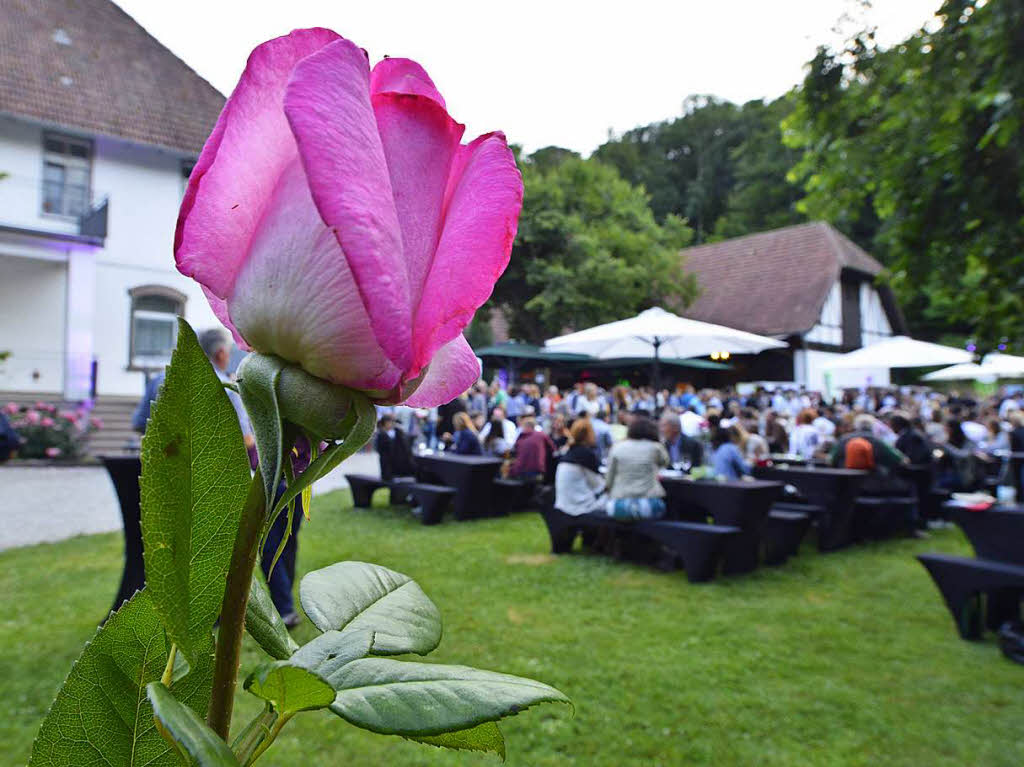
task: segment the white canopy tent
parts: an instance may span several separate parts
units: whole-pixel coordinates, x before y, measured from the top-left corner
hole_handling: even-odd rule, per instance
[[[981,364],[970,363],[951,366],[934,372],[924,376],[922,380],[933,381],[974,380],[985,382],[991,382],[1001,378],[1013,378],[1024,377],[1024,357],[1015,356],[996,353],[991,353],[984,358]]]
[[[655,367],[654,378],[658,379],[658,363],[660,358],[672,358],[685,359],[725,352],[729,354],[753,354],[769,349],[779,349],[788,347],[785,342],[719,325],[683,318],[655,306],[629,319],[608,323],[547,340],[545,348],[551,351],[587,354],[603,359],[640,358],[653,360]]]
[[[863,369],[924,367],[939,365],[957,365],[972,362],[973,354],[967,350],[916,340],[906,336],[894,336],[864,347],[827,362],[824,367],[828,369]]]

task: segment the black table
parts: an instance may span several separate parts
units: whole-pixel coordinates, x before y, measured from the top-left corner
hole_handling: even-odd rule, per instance
[[[502,460],[494,457],[450,454],[417,455],[417,473],[420,481],[444,485],[455,488],[454,511],[455,518],[460,521],[470,519],[493,516],[493,481],[502,464]]]
[[[667,519],[705,523],[710,515],[715,525],[738,527],[743,533],[727,541],[723,572],[727,574],[750,572],[759,564],[762,539],[772,504],[781,498],[784,485],[774,481],[735,481],[693,480],[683,477],[661,477],[661,482],[666,491]]]
[[[140,493],[139,478],[141,474],[141,462],[139,456],[103,456],[101,459],[113,483],[120,507],[125,541],[124,567],[120,586],[111,610],[117,610],[127,600],[144,587],[145,580],[140,512]]]
[[[830,468],[803,468],[755,467],[754,475],[760,479],[776,481],[791,485],[810,503],[823,507],[826,512],[817,516],[818,551],[826,552],[840,549],[852,543],[852,535],[854,508],[860,485],[867,476],[867,472],[859,470]]]
[[[1024,566],[1024,505],[1005,506],[997,505],[981,511],[973,511],[963,507],[955,502],[948,502],[944,506],[951,518],[962,530],[974,549],[976,557],[995,561]]]

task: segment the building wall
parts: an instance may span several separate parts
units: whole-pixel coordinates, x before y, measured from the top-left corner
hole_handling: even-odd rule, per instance
[[[0,245],[0,351],[10,351],[12,356],[0,364],[0,390],[37,392],[51,394],[61,394],[64,382],[64,345],[66,264],[58,260],[48,261],[3,255]]]
[[[893,335],[892,328],[878,292],[870,283],[866,282],[861,284],[861,294],[860,301],[861,311],[862,345],[867,346],[889,337]]]
[[[185,318],[198,330],[218,324],[198,286],[174,270],[173,237],[178,208],[184,189],[180,155],[104,137],[93,137],[92,188],[94,199],[109,198],[108,231],[103,248],[86,248],[43,238],[0,234],[0,350],[14,352],[0,373],[0,390],[35,390],[58,393],[66,383],[63,371],[71,358],[78,359],[84,351],[98,360],[97,391],[98,395],[138,395],[143,391],[144,373],[129,369],[130,289],[142,285],[168,286],[186,295]],[[43,126],[0,118],[0,171],[11,175],[0,182],[0,224],[50,232],[77,233],[77,224],[42,214]],[[90,276],[94,284],[91,306],[67,286],[69,251],[78,261],[74,272]],[[49,360],[37,380],[30,375],[44,360]],[[70,294],[74,327],[66,323]],[[89,333],[82,333],[81,324],[90,325]]]

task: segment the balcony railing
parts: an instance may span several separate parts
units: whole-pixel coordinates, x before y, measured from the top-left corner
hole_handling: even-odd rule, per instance
[[[0,231],[45,238],[78,241],[101,246],[107,234],[108,196],[79,188],[60,188],[51,181],[0,171]]]

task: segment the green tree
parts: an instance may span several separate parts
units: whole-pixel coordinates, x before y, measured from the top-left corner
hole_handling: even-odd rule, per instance
[[[728,193],[725,211],[716,219],[713,239],[724,239],[800,223],[806,219],[796,206],[803,194],[800,187],[787,181],[787,174],[800,158],[800,152],[783,144],[781,121],[792,112],[794,95],[790,94],[767,104],[762,101],[752,101],[743,105],[742,110],[747,123],[746,137],[731,153],[733,184]]]
[[[1024,4],[1017,0],[946,0],[939,11],[941,25],[932,31],[922,30],[892,49],[879,50],[870,31],[859,36],[845,52],[820,51],[811,64],[793,114],[785,123],[788,144],[804,153],[792,172],[807,194],[800,205],[810,217],[830,220],[885,261],[914,332],[934,337],[950,334],[976,336],[985,350],[1002,338],[1024,339],[1024,134],[1022,130]]]
[[[623,318],[658,303],[680,309],[696,295],[695,281],[681,271],[678,251],[689,243],[692,233],[680,217],[669,215],[661,225],[655,220],[646,191],[623,180],[615,169],[594,159],[584,160],[570,152],[557,153],[547,148],[538,162],[532,157],[519,160],[525,183],[524,204],[510,266],[497,284],[490,303],[505,310],[513,337],[536,343],[567,328],[579,328]]]

